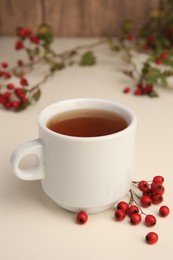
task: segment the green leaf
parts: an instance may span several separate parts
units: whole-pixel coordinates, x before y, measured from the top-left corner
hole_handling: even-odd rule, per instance
[[[86,52],[81,56],[80,65],[85,66],[91,66],[95,64],[96,63],[96,59],[93,53],[94,52],[89,51],[87,52]]]
[[[167,84],[167,79],[166,75],[162,74],[161,74],[159,78],[160,80],[160,82],[163,87],[167,87],[168,83]]]
[[[25,49],[29,57],[33,56],[33,52],[32,49],[28,48]]]
[[[127,34],[127,33],[131,32],[134,26],[134,22],[130,20],[128,20],[124,21],[124,23],[122,25],[122,29],[123,33]]]
[[[165,59],[163,63],[165,63],[163,64],[171,67],[173,67],[173,60],[169,59],[166,59],[166,61]]]
[[[37,36],[43,41],[43,47],[47,47],[48,46],[52,43],[53,39],[53,35],[51,29],[51,27],[46,24],[41,24],[43,25],[40,25],[37,32]]]
[[[20,104],[18,108],[14,111],[19,112],[20,112],[26,109],[30,104],[30,103],[28,100],[26,103]]]
[[[152,98],[160,96],[154,91],[150,92],[148,95]]]
[[[160,70],[159,70],[155,68],[150,68],[150,69],[146,75],[146,78],[147,84],[152,85],[157,82],[157,81],[160,76]]]
[[[32,99],[34,99],[34,101],[38,101],[41,95],[41,92],[39,88],[38,87],[37,92],[36,90],[32,96]]]
[[[132,78],[134,78],[133,71],[131,70],[123,70],[123,73],[128,76]]]

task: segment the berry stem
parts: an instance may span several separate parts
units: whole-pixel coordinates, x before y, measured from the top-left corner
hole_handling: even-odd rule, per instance
[[[135,193],[137,192],[135,192],[131,189],[129,190],[130,194],[130,201],[134,202],[139,208],[140,209],[140,213],[146,215],[147,215],[142,209],[141,207],[134,197],[134,195],[139,199],[140,199],[138,195]]]

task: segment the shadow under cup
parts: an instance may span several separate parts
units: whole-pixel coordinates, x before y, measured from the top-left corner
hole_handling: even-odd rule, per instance
[[[15,150],[12,155],[11,160],[15,175],[21,179],[28,180],[41,179],[42,187],[46,194],[56,202],[60,206],[68,210],[76,212],[84,210],[88,213],[94,213],[102,211],[113,206],[119,200],[123,198],[128,192],[130,188],[132,180],[132,170],[135,139],[136,125],[136,117],[132,111],[118,103],[109,100],[90,98],[82,98],[80,99],[73,99],[61,101],[50,105],[41,111],[38,117],[39,138],[23,145]],[[80,136],[73,136],[60,133],[48,128],[50,120],[61,117],[68,114],[73,115],[80,110],[80,111],[98,111],[102,115],[102,111],[120,116],[126,121],[127,125],[123,130],[114,133],[97,136],[82,137]],[[25,170],[25,174],[18,166],[20,159],[28,154],[33,154],[38,158],[38,162],[35,168]]]

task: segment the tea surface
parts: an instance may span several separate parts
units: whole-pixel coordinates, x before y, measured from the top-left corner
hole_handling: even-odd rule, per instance
[[[82,109],[80,110],[75,110],[56,115],[48,121],[47,126],[49,129],[55,132],[65,135],[79,137],[93,137],[109,135],[117,132],[121,131],[127,127],[128,125],[125,119],[120,115],[110,111],[100,110]]]

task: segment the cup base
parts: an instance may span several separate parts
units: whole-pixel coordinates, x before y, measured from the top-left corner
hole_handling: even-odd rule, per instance
[[[116,202],[114,203],[109,204],[109,205],[98,207],[91,208],[79,207],[74,207],[65,205],[55,201],[57,205],[69,211],[77,213],[81,211],[85,211],[88,214],[93,214],[101,212],[106,210],[112,207],[113,207],[113,204],[114,206]]]

